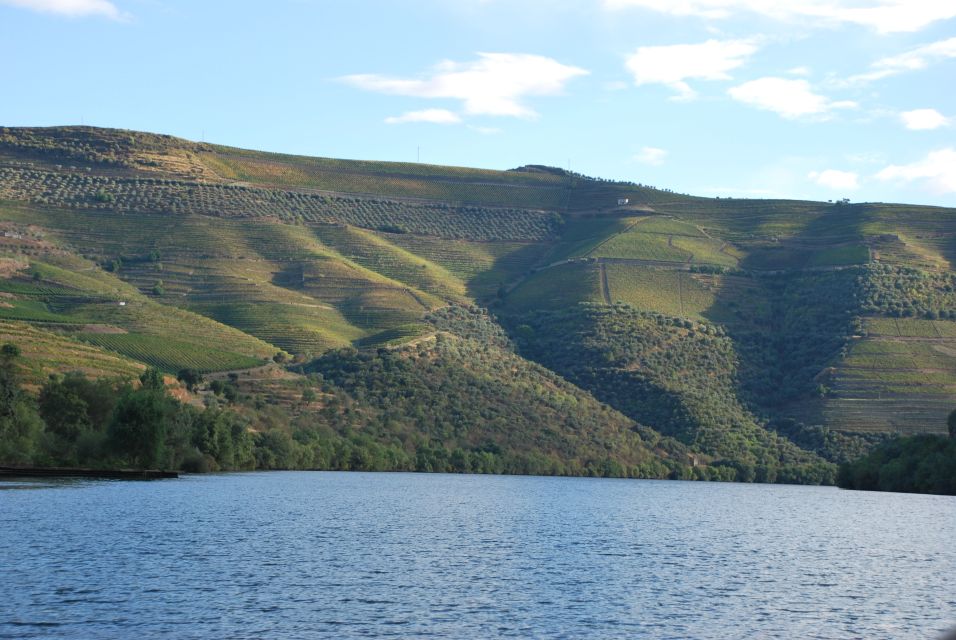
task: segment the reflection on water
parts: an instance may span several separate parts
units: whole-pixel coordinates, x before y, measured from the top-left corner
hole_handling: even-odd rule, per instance
[[[951,586],[956,560],[951,529],[956,521],[956,498],[849,492],[828,488],[581,479],[350,473],[251,473],[140,482],[43,479],[0,483],[0,637],[181,638],[445,637],[688,638],[934,638],[956,621],[956,591]]]
[[[0,491],[17,490],[42,489],[49,489],[65,487],[76,486],[77,482],[75,479],[63,478],[52,479],[50,478],[19,478],[15,479],[3,478],[0,481]]]

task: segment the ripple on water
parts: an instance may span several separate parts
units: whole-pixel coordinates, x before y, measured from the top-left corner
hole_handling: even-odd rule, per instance
[[[152,483],[107,481],[0,483],[0,638],[128,638],[132,636],[182,638],[334,637],[795,638],[931,638],[956,620],[951,578],[956,568],[956,547],[951,543],[956,504],[955,498],[845,492],[827,488],[636,481],[396,474],[258,473],[191,477]]]

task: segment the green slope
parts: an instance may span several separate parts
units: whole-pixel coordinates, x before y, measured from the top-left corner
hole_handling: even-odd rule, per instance
[[[835,460],[841,454],[806,444],[817,427],[839,433],[844,451],[863,444],[858,434],[939,431],[956,383],[950,322],[956,319],[956,210],[903,205],[697,198],[634,184],[600,181],[537,165],[507,172],[427,165],[309,158],[235,149],[143,133],[77,127],[41,129],[0,128],[0,317],[99,345],[170,370],[182,365],[213,371],[251,366],[284,349],[302,362],[339,347],[375,348],[419,342],[435,332],[424,318],[447,305],[485,305],[503,316],[514,332],[566,311],[556,353],[534,352],[534,359],[570,376],[570,363],[604,372],[600,388],[592,379],[573,378],[604,398],[630,390],[639,367],[652,366],[640,383],[681,410],[668,416],[628,407],[628,415],[681,438],[703,456],[768,469],[819,463],[770,433],[775,429]],[[674,360],[642,351],[650,343],[732,382],[695,379]],[[629,328],[608,344],[595,337],[609,317]],[[658,325],[654,313],[678,324]],[[595,304],[582,316],[578,304]]]

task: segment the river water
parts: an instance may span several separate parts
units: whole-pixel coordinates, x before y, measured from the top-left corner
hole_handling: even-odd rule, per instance
[[[0,482],[0,638],[418,638],[935,638],[956,623],[956,498],[843,491],[817,487],[526,477],[340,473],[275,472],[194,476],[155,482],[89,481]]]

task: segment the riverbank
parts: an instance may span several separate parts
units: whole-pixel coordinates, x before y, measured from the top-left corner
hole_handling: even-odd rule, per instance
[[[100,469],[57,467],[20,467],[0,466],[0,477],[78,477],[112,479],[137,479],[142,480],[165,479],[174,479],[179,477],[178,473],[174,471],[122,469]]]

